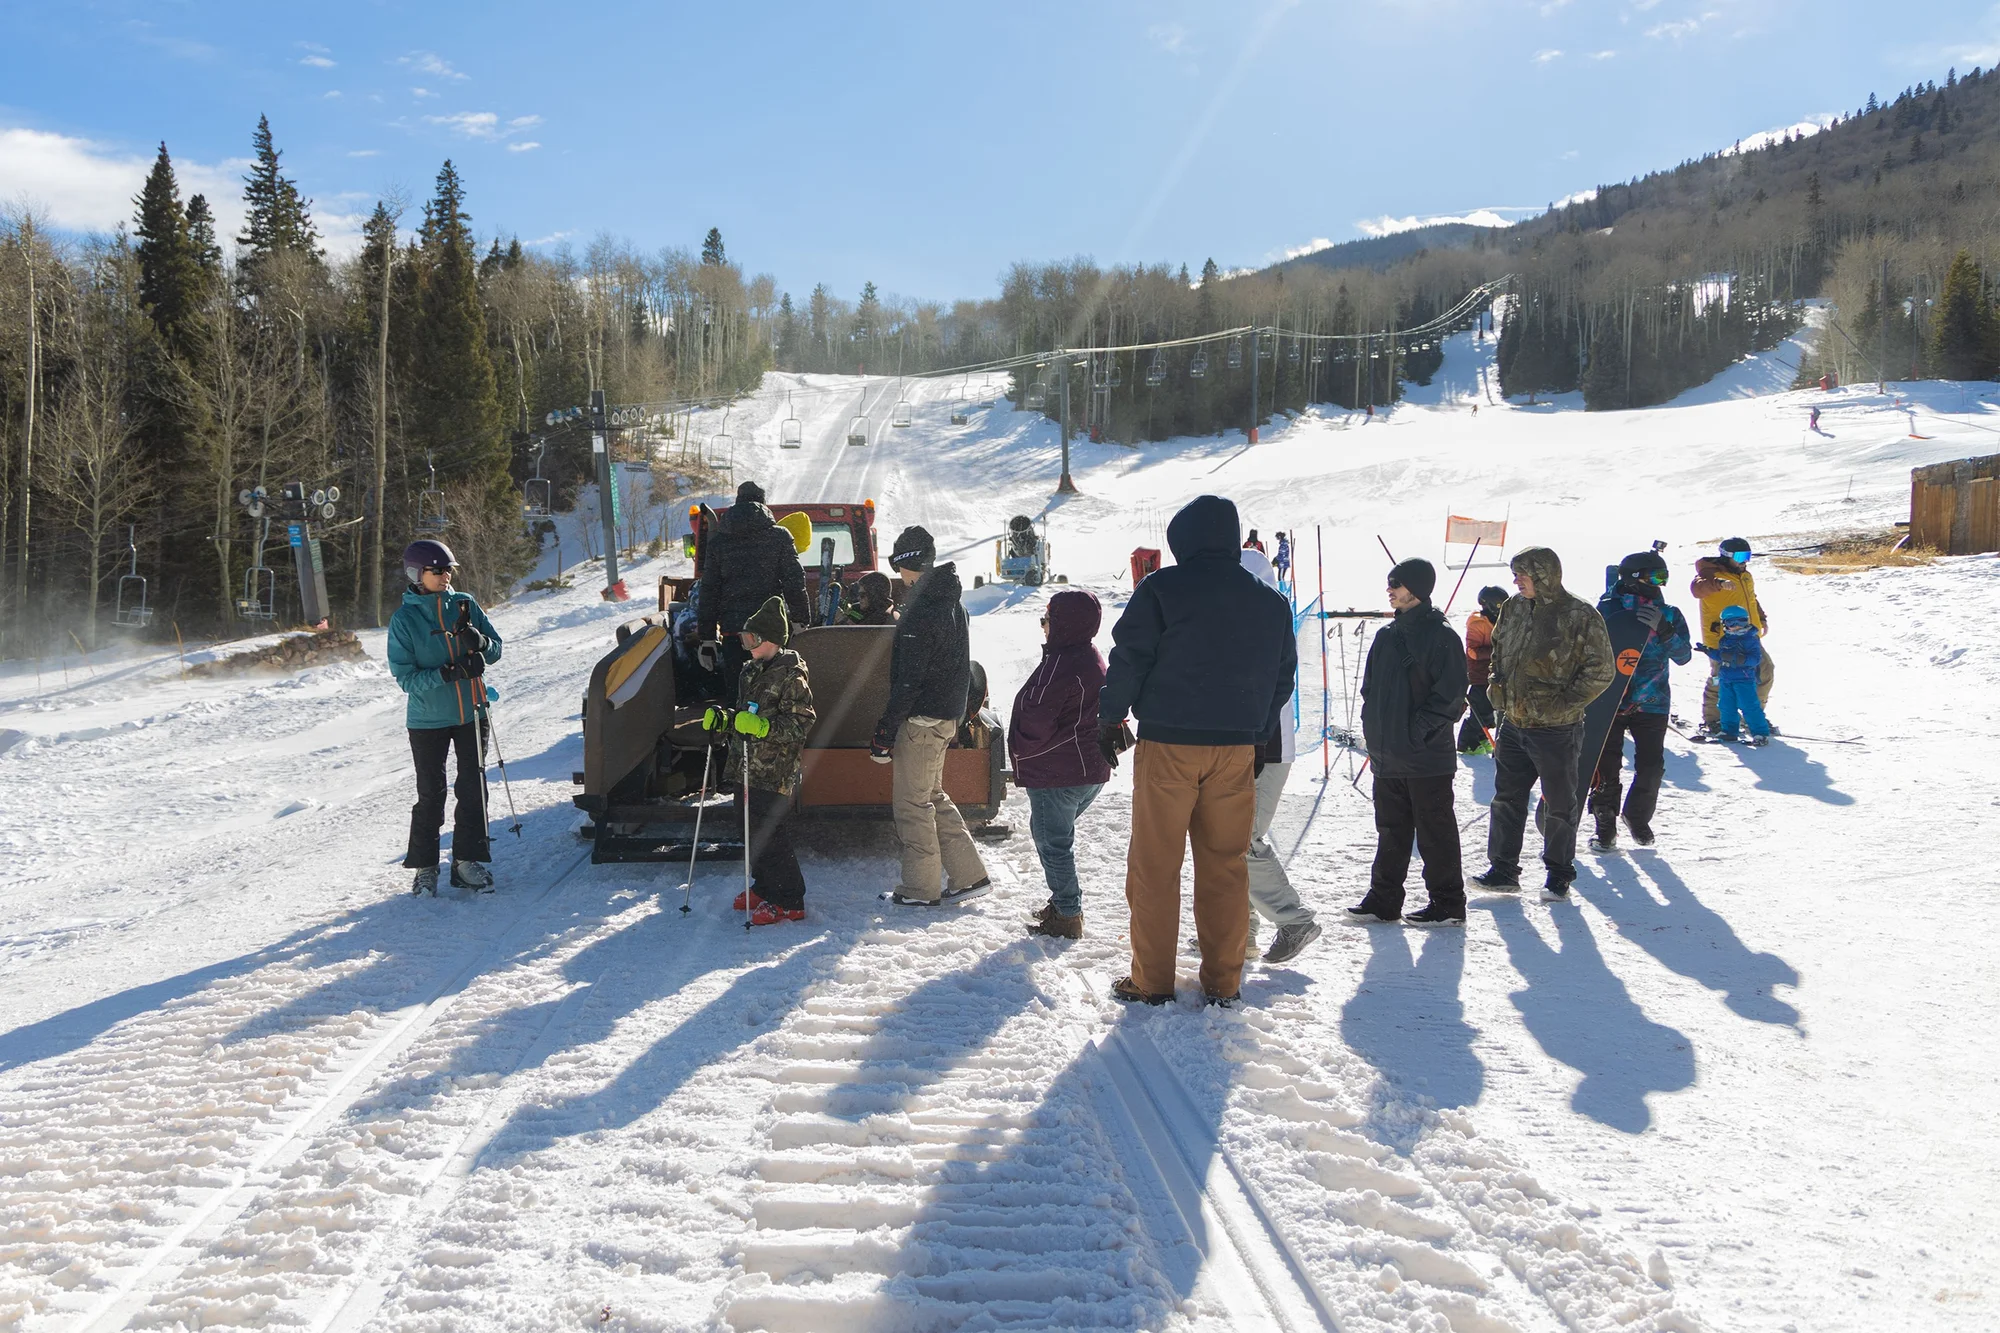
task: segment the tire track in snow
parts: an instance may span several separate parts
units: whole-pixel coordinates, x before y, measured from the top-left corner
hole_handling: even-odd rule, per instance
[[[257,1198],[262,1178],[281,1171],[302,1153],[314,1137],[348,1110],[372,1084],[375,1076],[452,1009],[471,983],[504,955],[508,944],[538,919],[557,888],[588,859],[583,851],[549,881],[510,926],[432,992],[428,999],[393,1016],[390,1026],[367,1045],[361,1056],[335,1073],[321,1094],[282,1131],[229,1173],[228,1182],[210,1189],[202,1202],[155,1246],[149,1257],[102,1294],[74,1326],[82,1333],[122,1328],[146,1305],[152,1291],[178,1277]]]

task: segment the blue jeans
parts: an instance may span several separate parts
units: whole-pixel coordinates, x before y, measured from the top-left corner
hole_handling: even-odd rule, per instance
[[[1073,849],[1076,821],[1102,791],[1103,783],[1078,786],[1028,789],[1030,805],[1030,832],[1042,865],[1054,907],[1064,916],[1075,916],[1082,911],[1081,889],[1077,874]]]
[[[1733,736],[1738,730],[1740,713],[1742,722],[1753,736],[1767,736],[1770,731],[1770,726],[1758,698],[1756,681],[1723,680],[1719,685],[1718,704],[1720,731]]]

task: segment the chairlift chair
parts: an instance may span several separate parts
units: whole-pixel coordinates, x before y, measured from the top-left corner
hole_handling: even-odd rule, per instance
[[[891,425],[897,428],[907,427],[911,425],[911,403],[906,399],[899,399],[892,410]]]
[[[114,625],[127,628],[145,628],[151,623],[152,611],[147,602],[147,579],[137,573],[137,552],[134,525],[128,525],[128,550],[130,558],[129,571],[120,577],[113,619]]]
[[[781,422],[780,439],[780,448],[802,448],[802,422],[795,416],[792,404],[792,396],[788,391],[787,398],[787,417]]]
[[[426,450],[426,461],[430,479],[429,485],[419,492],[414,527],[420,533],[440,533],[445,531],[448,525],[444,492],[437,487],[434,461],[431,452]]]
[[[1296,366],[1301,362],[1301,351],[1300,340],[1295,338],[1289,348],[1287,358],[1289,363]]]
[[[846,444],[850,446],[860,446],[869,444],[869,422],[865,414],[857,414],[851,420],[846,433]]]
[[[1242,368],[1243,360],[1243,339],[1239,336],[1230,341],[1227,352],[1227,364],[1229,369],[1238,370]]]
[[[1042,410],[1046,404],[1046,386],[1042,380],[1037,379],[1028,386],[1025,397],[1025,407],[1030,410]]]
[[[1188,369],[1191,378],[1205,378],[1208,371],[1208,362],[1205,351],[1197,351],[1191,359]]]
[[[551,513],[552,484],[550,480],[537,476],[526,480],[523,485],[523,507],[524,517],[530,520],[547,519]]]
[[[1156,388],[1164,384],[1167,378],[1167,365],[1163,351],[1156,351],[1155,356],[1148,368],[1146,376],[1147,386]]]
[[[243,596],[236,601],[239,619],[268,621],[276,619],[275,602],[276,589],[274,571],[260,563],[247,568],[244,573]]]

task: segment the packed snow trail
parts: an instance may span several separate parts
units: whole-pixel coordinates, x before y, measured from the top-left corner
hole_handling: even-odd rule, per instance
[[[1047,1326],[1512,1330],[1986,1328],[1994,1321],[1993,1100],[1994,1039],[1961,1021],[1991,994],[1993,963],[1950,913],[1880,907],[1929,902],[1985,874],[1962,833],[1991,817],[1990,748],[2000,733],[2000,562],[1984,558],[1808,579],[1765,566],[1781,725],[1830,736],[1836,716],[1870,744],[1742,752],[1670,741],[1657,849],[1584,860],[1573,905],[1478,896],[1462,933],[1340,928],[1329,919],[1358,894],[1374,838],[1366,799],[1303,752],[1275,832],[1328,935],[1290,966],[1250,968],[1243,1009],[1126,1011],[1105,994],[1126,965],[1121,884],[1130,777],[1116,779],[1083,821],[1087,938],[1063,945],[1023,935],[1041,880],[1025,835],[990,850],[998,891],[959,911],[914,915],[878,901],[895,868],[883,828],[815,825],[805,842],[809,921],[746,933],[726,906],[741,871],[703,866],[690,917],[678,914],[680,867],[579,867],[569,798],[582,679],[631,608],[600,603],[585,565],[574,588],[503,604],[502,723],[527,836],[496,842],[497,896],[413,901],[398,862],[410,793],[399,697],[378,660],[275,679],[182,680],[173,654],[112,655],[0,668],[6,866],[0,940],[0,1327],[715,1328]],[[1680,606],[1689,554],[1736,530],[1756,538],[1894,516],[1913,464],[1987,450],[1991,405],[1957,386],[1916,386],[1926,441],[1897,406],[1864,391],[1769,395],[1770,366],[1747,362],[1686,406],[1585,417],[1570,404],[1468,406],[1490,377],[1490,351],[1458,338],[1437,392],[1363,423],[1338,416],[1138,450],[1074,443],[1079,494],[1049,508],[1058,569],[1118,605],[1125,556],[1197,490],[1230,493],[1262,531],[1325,523],[1331,604],[1377,604],[1381,535],[1401,553],[1432,551],[1443,511],[1513,517],[1514,544],[1552,543],[1588,590],[1593,567],[1656,534],[1669,540]],[[1054,425],[1001,406],[949,427],[954,385],[909,381],[913,426],[888,427],[895,380],[842,381],[805,419],[805,449],[775,447],[788,375],[732,415],[737,473],[785,494],[876,500],[883,537],[921,521],[973,577],[1008,513],[1041,513],[1058,464]],[[1001,586],[967,594],[998,707],[1036,656],[1042,592]],[[1468,816],[1491,790],[1491,764],[1474,760],[1459,783]],[[865,390],[874,443],[839,442]],[[1691,713],[1701,674],[1685,671],[1676,708]],[[678,564],[636,561],[635,590]]]

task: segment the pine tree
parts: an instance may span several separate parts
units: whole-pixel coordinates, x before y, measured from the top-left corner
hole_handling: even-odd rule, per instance
[[[416,308],[407,346],[411,349],[404,418],[413,450],[433,450],[442,477],[473,478],[496,486],[504,480],[510,456],[502,438],[496,379],[487,347],[486,327],[473,258],[474,242],[464,208],[463,188],[452,163],[447,159],[436,178],[436,194],[426,205],[418,245],[419,270]]]
[[[879,335],[882,314],[876,287],[872,280],[864,283],[856,314],[856,338],[865,340]]]
[[[701,262],[705,265],[720,266],[727,262],[723,240],[718,228],[711,227],[705,237],[702,246]]]
[[[1197,302],[1197,332],[1207,333],[1214,330],[1216,324],[1215,307],[1215,288],[1220,279],[1219,268],[1212,257],[1206,260],[1201,271],[1201,282]]]
[[[1975,380],[1992,378],[1995,368],[1995,320],[1987,295],[1983,273],[1968,252],[1961,250],[1952,263],[1935,312],[1930,361],[1937,374],[1948,379]]]
[[[163,142],[139,196],[135,198],[139,297],[168,347],[181,354],[187,353],[200,307],[203,275],[195,241],[191,235],[167,148]]]
[[[254,290],[260,279],[259,270],[277,255],[297,255],[317,263],[321,257],[317,234],[310,217],[309,202],[303,199],[294,183],[280,171],[281,152],[275,148],[267,117],[261,115],[253,139],[255,159],[245,182],[246,223],[237,243],[246,251],[240,266],[246,285]]]
[[[210,278],[218,277],[222,270],[223,257],[216,233],[214,216],[204,195],[195,193],[188,201],[187,214],[188,231],[197,260]]]
[[[1922,162],[1924,156],[1923,145],[1923,138],[1921,132],[1913,136],[1910,154],[1910,162]]]
[[[491,278],[501,271],[504,265],[505,258],[496,235],[487,253],[478,266],[478,276],[482,281]]]

